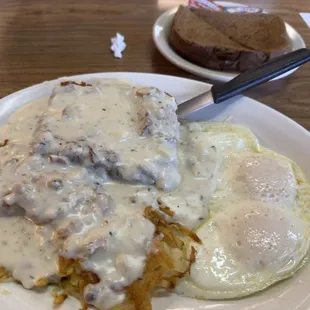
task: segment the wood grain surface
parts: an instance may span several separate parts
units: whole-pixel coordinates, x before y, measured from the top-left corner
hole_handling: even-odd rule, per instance
[[[156,49],[152,41],[151,31],[153,23],[160,14],[170,8],[186,2],[182,0],[43,0],[0,0],[0,98],[22,88],[44,81],[67,75],[96,72],[119,71],[149,72],[173,75],[196,79],[196,77],[170,64]],[[247,95],[271,106],[295,120],[309,130],[310,126],[310,64],[306,64],[292,75],[284,79],[268,83],[248,92]],[[270,12],[278,14],[300,32],[306,42],[310,47],[310,30],[298,14],[300,12],[310,12],[310,0],[240,0],[239,2],[263,8]],[[110,39],[118,31],[125,35],[128,46],[122,60],[115,59],[109,50],[110,44]]]

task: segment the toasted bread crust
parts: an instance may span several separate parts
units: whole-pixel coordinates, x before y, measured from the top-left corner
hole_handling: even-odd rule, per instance
[[[233,41],[249,49],[266,53],[287,48],[288,44],[285,25],[283,21],[279,16],[271,14],[251,14],[216,12],[204,9],[190,8],[190,11],[199,18],[230,38]]]
[[[172,28],[170,39],[173,46],[178,53],[185,58],[197,64],[207,68],[224,71],[228,70],[241,71],[245,71],[251,68],[257,67],[267,61],[269,57],[266,53],[258,52],[241,52],[236,50],[226,49],[221,49],[214,46],[204,47],[195,43],[189,42],[185,40]]]
[[[249,42],[254,46],[253,39],[248,37],[249,30],[243,32],[240,40],[232,40],[233,36],[237,36],[236,31],[230,30],[226,33],[215,28],[199,16],[204,12],[197,14],[188,7],[180,6],[178,11],[175,16],[171,29],[170,36],[170,41],[177,53],[196,64],[212,69],[224,71],[230,70],[239,71],[245,71],[249,69],[254,68],[264,63],[275,56],[282,53],[287,46],[287,41],[285,41],[281,35],[283,31],[281,20],[273,16],[268,22],[275,20],[278,27],[279,40],[278,49],[270,49],[270,44],[264,44],[269,47],[265,49],[262,43],[260,50],[255,50],[248,46],[242,45],[242,42]],[[266,41],[270,42],[270,38],[264,38],[261,34],[262,25],[258,32],[260,35],[260,42]],[[207,12],[206,15],[213,14],[213,12]],[[258,16],[254,17],[259,20]],[[275,32],[274,28],[271,32]],[[219,14],[226,14],[224,13],[216,13]],[[192,25],[189,27],[189,22]]]

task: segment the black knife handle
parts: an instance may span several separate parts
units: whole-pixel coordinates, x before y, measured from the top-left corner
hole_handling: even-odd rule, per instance
[[[245,91],[261,84],[303,64],[310,61],[310,50],[306,48],[302,48],[273,59],[262,65],[256,68],[247,71],[239,75],[227,83],[223,84],[214,85],[211,90],[215,103],[220,103]]]

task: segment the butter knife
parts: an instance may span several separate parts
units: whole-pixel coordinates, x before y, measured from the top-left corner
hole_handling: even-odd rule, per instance
[[[184,118],[192,113],[200,110],[214,103],[216,104],[221,103],[247,90],[264,83],[282,74],[310,61],[310,50],[306,48],[302,48],[273,59],[258,67],[247,71],[238,75],[237,77],[224,84],[213,85],[208,91],[178,105],[177,114],[179,118]]]

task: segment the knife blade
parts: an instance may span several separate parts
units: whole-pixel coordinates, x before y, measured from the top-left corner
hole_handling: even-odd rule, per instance
[[[178,117],[180,118],[184,118],[188,115],[194,112],[198,111],[214,103],[214,99],[212,94],[211,89],[206,92],[201,94],[178,105],[177,112]]]
[[[237,95],[247,90],[264,83],[284,73],[302,65],[309,61],[310,61],[310,50],[306,48],[302,48],[275,58],[260,66],[242,73],[227,83],[214,85],[206,92],[178,105],[177,114],[179,118],[184,118],[192,113],[200,110],[214,103],[220,103]]]

